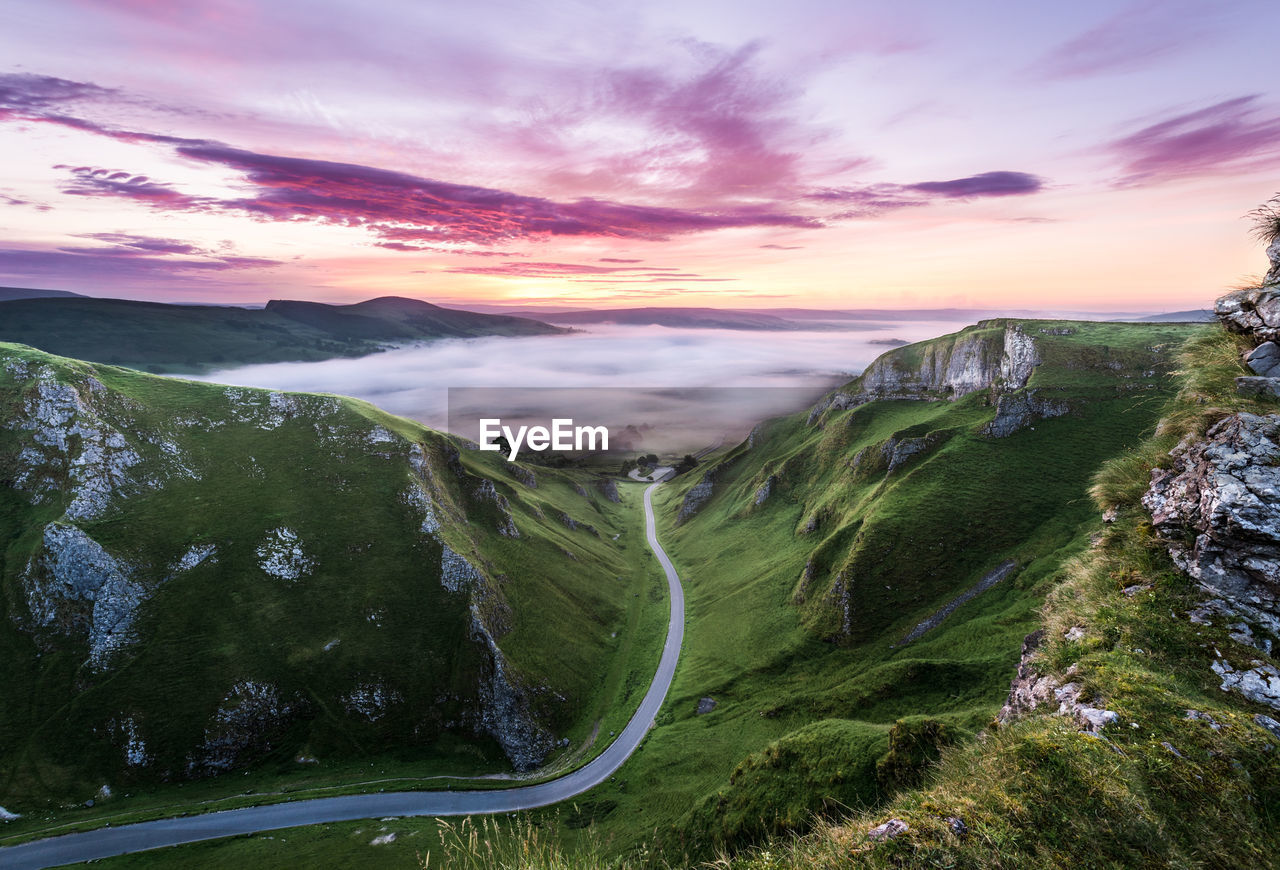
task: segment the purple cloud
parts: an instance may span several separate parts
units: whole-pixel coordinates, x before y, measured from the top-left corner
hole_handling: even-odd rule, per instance
[[[907,185],[904,189],[947,198],[960,198],[991,197],[1032,194],[1040,191],[1043,187],[1043,180],[1032,174],[1014,171],[993,171],[963,178],[944,181],[923,182]]]
[[[1116,183],[1120,186],[1137,186],[1188,177],[1252,171],[1280,163],[1280,117],[1270,111],[1263,113],[1255,95],[1226,100],[1203,109],[1181,114],[1143,128],[1106,146],[1106,150],[1121,163],[1123,175]]]
[[[192,210],[205,201],[181,193],[171,187],[153,182],[147,176],[86,166],[76,167],[54,166],[70,170],[72,177],[62,192],[67,194],[91,197],[121,197],[159,206]]]
[[[171,279],[177,273],[189,278],[204,274],[235,270],[264,268],[279,265],[280,261],[262,258],[230,256],[199,258],[172,256],[154,256],[138,250],[118,247],[102,248],[69,246],[53,250],[0,248],[0,275],[46,278],[63,281],[78,282],[78,285]]]
[[[900,209],[924,206],[936,199],[970,199],[1035,194],[1044,188],[1044,180],[1037,176],[1019,171],[993,171],[957,179],[900,184],[885,183],[851,188],[827,188],[813,191],[806,195],[807,200],[850,206],[830,217],[835,220],[876,217]]]
[[[563,202],[476,186],[462,185],[368,166],[256,153],[211,142],[180,140],[175,152],[184,158],[237,171],[256,189],[250,197],[217,200],[190,196],[145,177],[100,168],[78,167],[71,170],[74,178],[66,192],[90,196],[116,196],[137,200],[161,209],[240,211],[262,220],[303,221],[366,228],[387,243],[456,242],[484,245],[517,239],[553,236],[584,236],[653,239],[733,227],[770,226],[821,227],[816,219],[767,207],[749,206],[712,211],[633,205],[589,198]]]
[[[60,105],[87,100],[119,97],[118,91],[93,84],[68,80],[55,77],[23,73],[0,74],[0,119],[21,114],[44,111]]]

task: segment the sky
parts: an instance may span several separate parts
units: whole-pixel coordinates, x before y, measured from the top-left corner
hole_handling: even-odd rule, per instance
[[[1036,3],[985,0],[832,0],[593,3],[577,0],[472,3],[186,0],[10,1],[0,33],[0,284],[163,301],[255,304],[277,297],[342,302],[393,294],[458,306],[974,307],[1168,311],[1204,306],[1224,289],[1266,270],[1261,246],[1249,236],[1248,211],[1280,190],[1280,93],[1266,69],[1280,23],[1280,5],[1268,0]]]

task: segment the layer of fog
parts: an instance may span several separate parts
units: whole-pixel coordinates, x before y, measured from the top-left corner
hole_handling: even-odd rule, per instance
[[[630,425],[645,431],[644,450],[690,450],[723,438],[738,439],[761,419],[801,410],[836,385],[846,382],[887,349],[886,339],[919,340],[957,330],[965,323],[935,321],[877,325],[874,331],[813,331],[757,332],[602,325],[570,335],[508,338],[451,339],[389,350],[361,358],[248,366],[212,372],[201,380],[290,391],[338,393],[364,399],[388,411],[473,439],[478,437],[477,417],[494,416],[513,422],[548,422],[554,417],[572,417],[581,424],[608,425],[612,433]]]

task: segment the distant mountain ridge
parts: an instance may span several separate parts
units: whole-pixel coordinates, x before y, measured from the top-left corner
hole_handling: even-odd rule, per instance
[[[80,294],[69,291],[32,288],[0,287],[0,302],[22,299],[47,298],[67,298],[72,297],[85,298]]]
[[[72,296],[0,300],[0,340],[26,344],[51,353],[97,362],[123,365],[156,373],[194,373],[246,364],[314,360],[361,356],[380,351],[391,343],[490,336],[559,335],[567,330],[528,318],[451,309],[412,299],[389,296],[346,305],[275,299],[260,309],[178,304]]]

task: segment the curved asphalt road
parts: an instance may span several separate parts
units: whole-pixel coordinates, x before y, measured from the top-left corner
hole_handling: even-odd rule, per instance
[[[497,813],[536,808],[569,799],[607,780],[637,748],[651,726],[671,685],[684,634],[684,597],[678,575],[657,540],[650,494],[661,481],[647,486],[644,495],[647,540],[667,577],[671,607],[667,637],[656,675],[636,713],[613,743],[588,764],[558,779],[535,785],[498,790],[379,793],[306,800],[151,821],[54,837],[0,849],[0,866],[8,870],[31,870],[198,841],[298,826],[393,816],[448,816]]]

